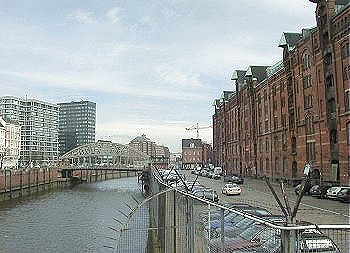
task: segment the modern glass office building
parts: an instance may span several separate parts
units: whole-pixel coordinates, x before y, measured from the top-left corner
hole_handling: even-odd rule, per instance
[[[59,150],[60,156],[71,150],[79,146],[90,143],[95,142],[96,109],[96,103],[88,101],[78,101],[80,102],[75,102],[59,103]]]

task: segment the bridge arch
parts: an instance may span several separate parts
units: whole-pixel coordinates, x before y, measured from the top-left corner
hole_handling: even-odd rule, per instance
[[[66,153],[60,157],[60,161],[67,166],[68,164],[78,166],[94,166],[115,165],[126,166],[141,167],[145,165],[149,162],[149,156],[146,154],[130,146],[117,143],[114,143],[110,141],[97,141],[97,142],[84,145],[78,147]]]

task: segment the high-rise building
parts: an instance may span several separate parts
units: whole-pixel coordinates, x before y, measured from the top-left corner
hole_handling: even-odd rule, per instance
[[[77,102],[58,103],[59,109],[59,151],[60,155],[61,155],[79,146],[86,144],[95,142],[96,109],[96,103],[88,101],[81,101]]]
[[[11,96],[0,97],[0,115],[10,120],[18,122],[21,127],[21,145],[19,166],[28,166],[45,165],[53,163],[58,157],[58,107],[57,105],[41,101],[35,99],[19,98]]]

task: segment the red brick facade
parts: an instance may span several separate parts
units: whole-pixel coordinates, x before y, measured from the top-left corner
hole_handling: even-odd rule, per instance
[[[185,169],[192,169],[197,167],[198,166],[207,166],[212,160],[212,148],[209,144],[205,143],[200,139],[182,139],[182,167]]]
[[[306,161],[312,165],[314,178],[324,181],[339,182],[343,184],[349,184],[350,161],[350,108],[349,25],[349,5],[336,5],[336,1],[319,1],[316,8],[317,26],[311,29],[305,29],[300,33],[283,33],[279,45],[283,50],[283,60],[272,66],[251,66],[246,70],[235,70],[231,79],[235,82],[236,88],[234,92],[225,91],[220,99],[214,100],[215,112],[213,116],[213,142],[214,164],[222,167],[229,173],[237,173],[254,176],[267,176],[274,179],[285,178],[291,180],[301,178]]]

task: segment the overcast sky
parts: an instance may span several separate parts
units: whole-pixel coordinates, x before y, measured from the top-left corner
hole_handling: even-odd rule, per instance
[[[196,137],[196,131],[186,131],[184,127],[190,127],[198,122],[201,127],[210,125],[213,112],[212,103],[214,99],[220,96],[222,91],[233,89],[230,77],[234,69],[247,69],[248,65],[270,65],[282,58],[282,50],[277,47],[282,32],[300,32],[302,28],[315,27],[315,4],[304,0],[138,0],[0,0],[0,94],[39,99],[53,103],[84,100],[97,102],[97,137],[111,140],[124,144],[143,133],[156,142],[170,147],[171,152],[181,151],[181,139]],[[211,143],[212,129],[200,130],[200,137]]]

